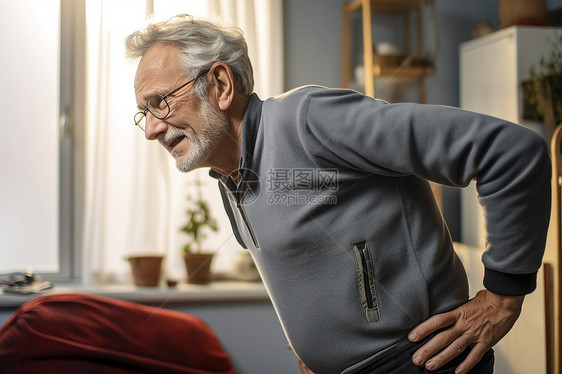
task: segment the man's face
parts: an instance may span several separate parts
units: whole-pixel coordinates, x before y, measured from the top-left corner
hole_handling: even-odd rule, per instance
[[[145,133],[146,138],[150,140],[158,139],[162,146],[167,149],[176,160],[176,166],[180,171],[187,172],[203,166],[212,166],[211,159],[214,150],[222,137],[228,132],[229,124],[224,115],[213,107],[207,99],[202,100],[193,92],[192,83],[165,98],[170,108],[170,112],[166,118],[158,119],[148,111],[146,112]],[[180,49],[174,46],[161,44],[157,44],[150,48],[141,60],[135,78],[135,93],[138,106],[142,111],[146,106],[148,100],[156,95],[164,95],[190,80],[183,70],[180,64]]]

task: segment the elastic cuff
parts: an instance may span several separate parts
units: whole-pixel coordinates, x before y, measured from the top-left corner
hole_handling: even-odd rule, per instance
[[[485,267],[484,282],[484,287],[489,290],[500,295],[511,296],[522,296],[530,293],[534,291],[536,287],[537,272],[526,274],[510,274],[499,272]]]

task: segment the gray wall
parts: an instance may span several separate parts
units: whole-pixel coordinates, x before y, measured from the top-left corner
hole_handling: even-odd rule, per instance
[[[341,20],[342,0],[284,0],[284,46],[285,68],[285,89],[289,89],[306,84],[320,84],[331,87],[341,87]]]

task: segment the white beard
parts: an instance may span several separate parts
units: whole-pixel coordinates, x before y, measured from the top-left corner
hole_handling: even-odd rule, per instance
[[[176,160],[176,166],[179,171],[184,172],[188,172],[201,167],[203,162],[210,158],[210,156],[220,138],[228,132],[229,124],[211,105],[208,101],[204,100],[201,103],[201,115],[202,125],[197,134],[192,134],[183,129],[170,126],[161,142],[165,142],[180,135],[185,136],[191,144],[188,152],[184,155],[171,153]]]

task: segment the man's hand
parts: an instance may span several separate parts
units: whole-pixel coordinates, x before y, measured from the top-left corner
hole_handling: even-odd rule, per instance
[[[410,341],[415,342],[420,340],[437,331],[442,330],[413,354],[413,361],[415,365],[420,366],[424,364],[428,370],[436,370],[463,352],[470,345],[472,349],[464,361],[456,368],[455,373],[460,374],[466,373],[480,361],[486,351],[493,347],[497,342],[503,338],[512,327],[520,314],[524,296],[502,296],[483,289],[474,298],[457,308],[449,312],[433,316],[413,329],[408,336]]]

